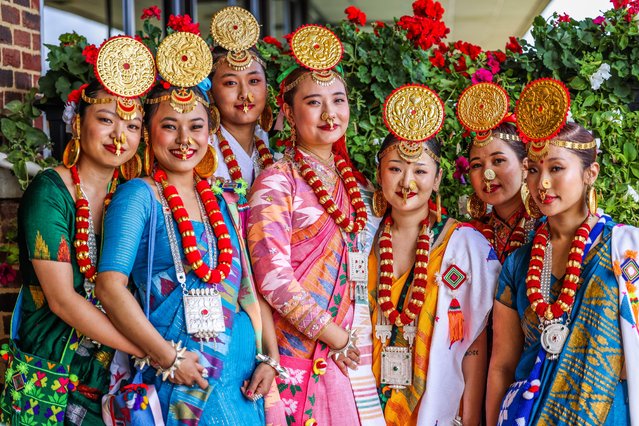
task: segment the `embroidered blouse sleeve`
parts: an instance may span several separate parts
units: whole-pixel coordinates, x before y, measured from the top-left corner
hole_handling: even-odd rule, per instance
[[[291,247],[293,202],[295,186],[290,176],[277,165],[262,172],[252,187],[250,202],[250,209],[248,243],[257,288],[272,307],[276,310],[302,333],[311,339],[316,339],[331,320],[331,315],[319,306],[312,297],[295,278],[290,255]]]

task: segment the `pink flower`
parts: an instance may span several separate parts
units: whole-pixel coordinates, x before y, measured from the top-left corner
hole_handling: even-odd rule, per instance
[[[267,36],[263,38],[263,41],[266,43],[274,46],[281,50],[283,48],[282,43],[276,38],[271,36]]]
[[[16,270],[12,266],[7,263],[2,263],[0,266],[0,286],[5,287],[14,283],[17,275]]]
[[[455,161],[455,171],[453,177],[458,180],[465,185],[466,181],[464,177],[464,174],[468,173],[470,168],[469,167],[469,163],[468,159],[463,156],[459,156]]]
[[[471,80],[473,84],[476,84],[482,82],[492,82],[493,80],[493,74],[490,70],[481,68],[482,69],[479,69],[472,75]]]
[[[489,51],[486,53],[487,57],[487,66],[490,67],[490,72],[493,74],[497,74],[500,70],[500,63],[498,59],[494,56],[492,52]]]
[[[599,16],[593,19],[593,23],[596,25],[601,25],[605,24],[605,18],[603,16]]]
[[[140,19],[145,20],[153,18],[155,18],[158,20],[162,19],[161,18],[161,10],[155,5],[143,10]]]

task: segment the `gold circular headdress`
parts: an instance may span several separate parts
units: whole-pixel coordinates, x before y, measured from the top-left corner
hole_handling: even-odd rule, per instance
[[[171,106],[180,113],[186,113],[192,111],[198,101],[208,109],[209,103],[194,93],[191,87],[196,85],[207,79],[212,67],[212,56],[207,44],[200,36],[187,32],[176,32],[167,36],[160,44],[157,51],[156,59],[158,71],[162,79],[180,89],[174,90],[170,94],[153,99],[148,99],[147,103],[157,103],[170,99]]]
[[[386,98],[383,108],[383,117],[386,126],[391,133],[401,140],[399,144],[393,146],[387,149],[395,147],[399,150],[399,154],[405,161],[414,162],[422,155],[425,146],[423,143],[437,134],[440,130],[444,121],[444,106],[438,95],[431,89],[426,86],[415,84],[407,84],[396,89]],[[430,149],[425,151],[438,163],[439,159]],[[381,159],[386,152],[381,152],[379,158]]]
[[[225,58],[230,67],[237,71],[241,71],[246,69],[251,66],[254,59],[265,68],[265,64],[248,50],[258,42],[260,29],[258,22],[252,14],[245,9],[235,6],[230,6],[222,9],[213,15],[211,22],[211,27],[210,31],[213,41],[228,51]]]
[[[521,137],[528,145],[528,156],[536,162],[546,155],[549,143],[564,147],[571,147],[579,149],[586,149],[593,148],[589,142],[587,147],[576,146],[571,142],[555,140],[553,139],[565,125],[570,106],[570,93],[564,84],[558,80],[547,78],[542,78],[529,83],[523,90],[517,103],[515,112],[517,117],[517,128]]]
[[[137,114],[136,109],[142,110],[141,106],[136,104],[134,99],[143,95],[149,91],[155,80],[155,62],[149,49],[142,43],[128,36],[116,36],[105,41],[99,48],[94,69],[97,78],[107,92],[118,98],[90,98],[83,90],[82,99],[91,104],[101,104],[116,101],[116,112],[122,119],[127,120],[135,118]]]
[[[298,64],[311,71],[311,75],[314,81],[319,85],[328,86],[332,84],[336,77],[341,77],[332,69],[338,65],[343,55],[343,47],[341,42],[333,32],[323,26],[317,25],[306,25],[297,29],[292,35],[290,41],[291,52]],[[304,76],[302,76],[284,88],[283,92],[286,92],[296,86]]]
[[[492,130],[501,124],[508,115],[509,99],[507,94],[504,89],[495,83],[487,82],[481,82],[473,85],[465,89],[459,97],[457,105],[457,116],[463,127],[472,132],[476,132],[476,136],[473,141],[474,145],[479,147],[487,145],[492,139]],[[501,134],[495,136],[501,137]]]

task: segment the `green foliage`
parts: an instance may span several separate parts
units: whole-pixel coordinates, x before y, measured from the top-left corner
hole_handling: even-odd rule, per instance
[[[25,97],[24,101],[15,100],[8,103],[4,106],[4,110],[0,113],[0,132],[2,136],[2,142],[0,146],[0,152],[7,153],[7,160],[13,164],[13,171],[24,190],[30,181],[27,171],[27,162],[31,161],[42,166],[51,165],[52,159],[44,159],[42,153],[44,148],[50,148],[50,142],[46,134],[33,126],[33,120],[42,114],[37,108],[33,106],[36,90],[32,89]]]

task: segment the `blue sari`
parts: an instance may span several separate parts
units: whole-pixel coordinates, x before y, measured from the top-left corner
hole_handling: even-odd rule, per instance
[[[525,283],[532,245],[529,244],[514,252],[504,263],[496,296],[498,301],[508,307],[518,311],[524,336],[524,348],[514,376],[517,382],[506,393],[500,415],[500,424],[597,425],[630,425],[626,383],[619,380],[624,361],[619,320],[618,288],[612,265],[610,254],[611,231],[614,225],[614,221],[602,219],[603,225],[601,240],[584,258],[581,276],[583,281],[576,294],[575,301],[571,314],[570,333],[564,347],[557,360],[546,360],[540,341],[539,319],[531,309],[526,294]],[[552,278],[551,300],[555,300],[560,291],[562,281]],[[524,414],[516,409],[517,404],[528,405],[529,411]],[[521,398],[515,397],[517,389],[528,392]]]
[[[182,342],[188,349],[199,355],[199,362],[207,369],[209,386],[205,391],[195,387],[176,385],[155,375],[155,370],[150,368],[145,371],[145,383],[154,384],[158,393],[164,419],[167,425],[261,425],[265,423],[263,401],[253,402],[244,397],[240,389],[244,380],[249,380],[255,367],[256,337],[251,321],[238,302],[242,273],[238,236],[229,213],[229,206],[222,197],[216,197],[231,237],[233,249],[233,260],[230,274],[223,282],[222,300],[226,330],[213,341],[201,343],[186,333],[186,327],[181,287],[177,280],[166,228],[162,206],[157,200],[151,200],[146,181],[135,179],[120,186],[116,192],[104,220],[104,245],[98,271],[115,271],[132,276],[135,287],[143,295],[146,291],[149,228],[148,223],[151,212],[150,202],[157,203],[157,223],[150,303],[149,320],[165,339]],[[208,262],[206,234],[202,222],[192,221],[199,248],[204,262]],[[201,281],[183,258],[187,289],[204,288],[208,285]],[[172,221],[175,233],[179,235],[176,223]],[[178,238],[180,254],[183,248]]]

